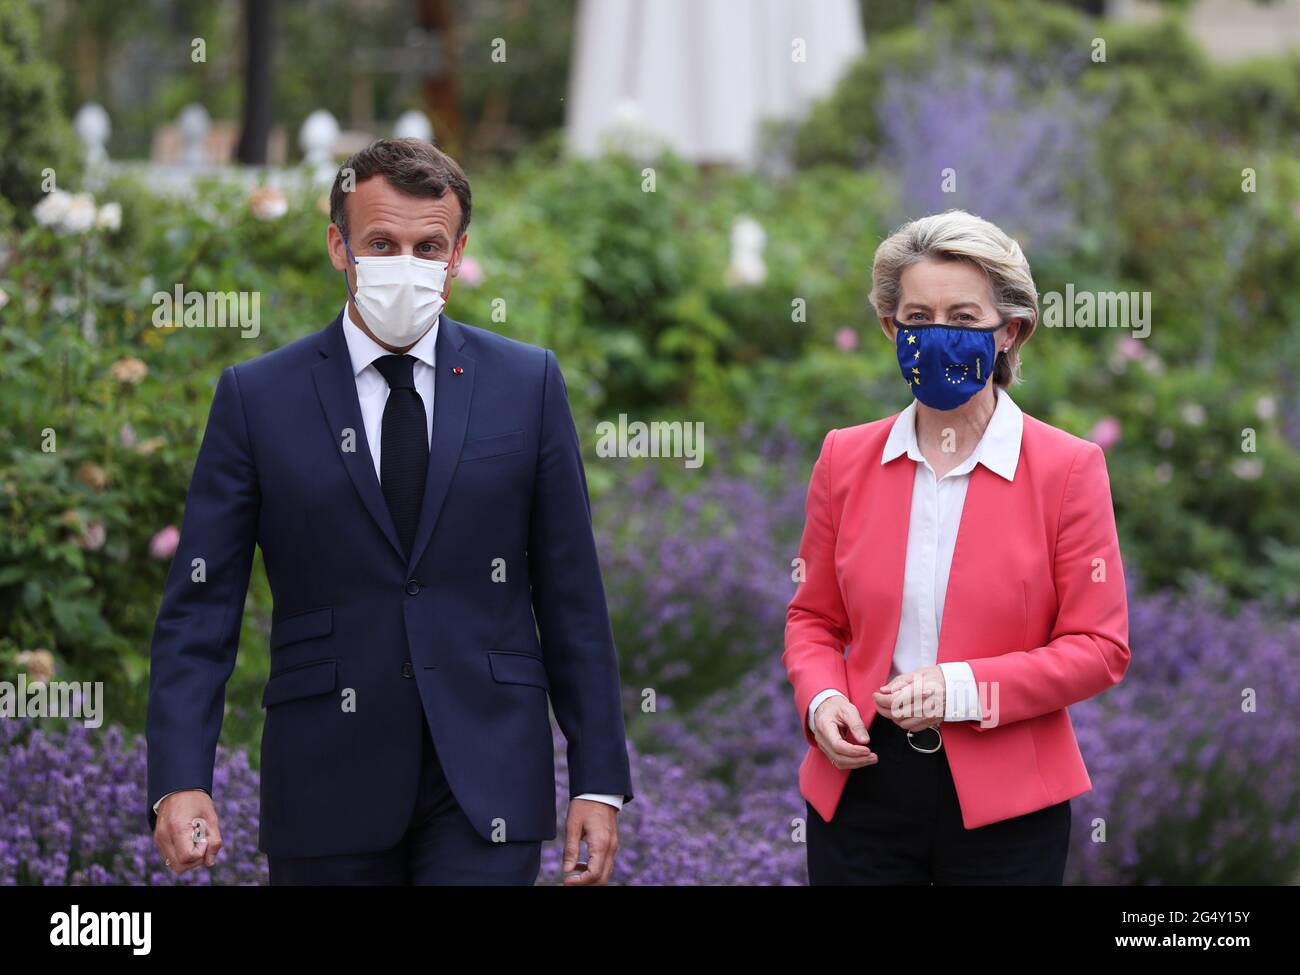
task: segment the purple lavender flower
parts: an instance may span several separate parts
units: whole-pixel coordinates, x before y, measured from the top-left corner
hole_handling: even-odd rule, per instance
[[[1075,882],[1116,884],[1293,883],[1300,860],[1300,695],[1300,622],[1271,618],[1256,604],[1231,613],[1220,594],[1205,585],[1186,594],[1157,594],[1130,599],[1131,666],[1123,682],[1102,697],[1071,707],[1071,715],[1094,788],[1074,801],[1070,878]],[[1103,823],[1105,842],[1094,841]]]
[[[934,70],[919,78],[898,76],[887,79],[879,112],[883,137],[882,155],[900,169],[903,209],[914,216],[960,207],[1005,227],[1024,246],[1044,247],[1063,241],[1075,231],[1077,207],[1071,192],[1090,179],[1092,135],[1106,108],[1104,98],[1087,101],[1067,89],[1057,88],[1027,96],[1019,71],[1010,66],[992,67],[940,56]]]
[[[0,884],[83,885],[259,884],[267,882],[266,858],[257,852],[258,780],[243,752],[219,748],[214,777],[214,796],[222,817],[223,849],[215,866],[175,875],[163,864],[145,824],[146,765],[143,738],[138,736],[128,745],[124,731],[116,725],[92,731],[74,722],[64,729],[9,718],[0,722]]]

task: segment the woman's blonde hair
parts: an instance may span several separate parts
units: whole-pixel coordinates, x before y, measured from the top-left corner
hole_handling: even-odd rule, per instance
[[[901,295],[901,275],[907,267],[926,259],[967,261],[982,270],[988,279],[996,308],[1003,318],[1018,317],[1024,321],[1008,351],[997,353],[993,382],[1004,389],[1019,379],[1020,360],[1019,351],[1036,328],[1039,316],[1037,291],[1028,262],[1017,242],[995,225],[963,210],[952,209],[906,223],[881,243],[875,254],[869,300],[879,318],[891,318],[896,314]]]

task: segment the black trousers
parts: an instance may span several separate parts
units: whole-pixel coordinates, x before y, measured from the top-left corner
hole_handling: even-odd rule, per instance
[[[852,769],[843,795],[830,823],[807,804],[807,849],[809,877],[811,885],[959,885],[1060,885],[1063,881],[1071,824],[1069,799],[1030,813],[970,830],[964,828],[945,748],[931,754],[918,753],[907,743],[905,731],[883,716],[870,724],[870,748],[880,756],[875,765]],[[927,748],[933,743],[918,739]]]
[[[457,803],[444,775],[427,723],[424,727],[423,758],[418,794],[410,825],[401,841],[390,850],[323,857],[268,857],[270,884],[313,885],[534,884],[540,869],[541,841],[490,842],[479,835]]]

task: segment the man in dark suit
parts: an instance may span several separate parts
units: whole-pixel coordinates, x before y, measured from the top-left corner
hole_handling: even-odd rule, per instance
[[[217,384],[154,634],[147,723],[149,823],[159,850],[175,872],[214,862],[222,841],[211,789],[226,683],[234,666],[254,544],[260,545],[274,600],[262,751],[259,849],[268,855],[272,883],[534,883],[543,840],[556,836],[554,764],[547,697],[568,743],[570,794],[564,863],[567,883],[607,883],[617,845],[616,810],[632,795],[617,662],[592,532],[585,474],[563,379],[553,353],[454,321],[441,312],[466,246],[472,195],[463,171],[449,156],[419,140],[381,140],[346,161],[334,183],[327,243],[332,264],[346,275],[348,302],[328,328],[224,371]],[[579,841],[588,845],[588,869],[579,864]]]

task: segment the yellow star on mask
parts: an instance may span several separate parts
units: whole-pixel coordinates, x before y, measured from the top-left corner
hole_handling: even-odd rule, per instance
[[[913,345],[916,341],[916,337],[913,335],[908,335],[908,343]]]
[[[914,354],[914,359],[919,359],[920,355],[919,350],[917,350]]]

